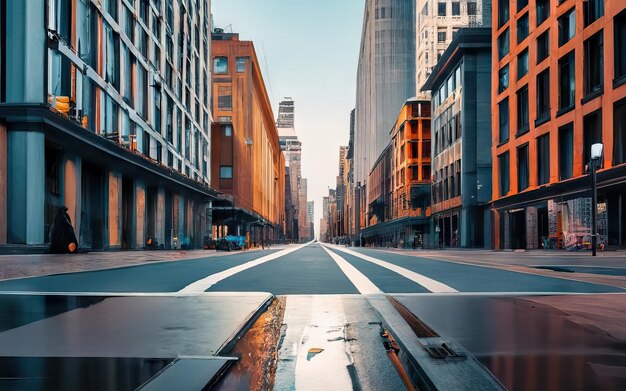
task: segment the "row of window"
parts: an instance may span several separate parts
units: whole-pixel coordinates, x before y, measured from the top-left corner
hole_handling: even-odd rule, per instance
[[[460,139],[462,134],[461,113],[452,111],[455,107],[451,106],[443,112],[440,116],[436,118],[434,123],[435,129],[435,141],[433,155],[436,156]]]
[[[215,75],[225,74],[229,74],[228,68],[229,70],[228,57],[215,57],[213,60],[213,71]],[[236,73],[244,73],[246,70],[247,57],[236,57]]]
[[[450,2],[450,9],[448,13],[447,3],[439,1],[437,5],[437,16],[444,17],[449,15],[454,16],[461,16],[461,3],[458,1],[454,1]],[[477,15],[477,5],[476,1],[467,1],[467,15],[472,16]],[[428,14],[426,11],[426,15]]]
[[[461,196],[461,160],[457,160],[452,164],[443,168],[436,172],[436,173],[432,187],[432,198],[434,204],[438,203],[457,197]]]
[[[604,15],[604,4],[605,0],[586,0],[583,2],[584,22],[584,27],[588,26]],[[535,0],[536,18],[536,25],[537,27],[547,20],[550,15],[550,3],[557,0]],[[511,0],[498,0],[498,28],[504,26],[509,20],[510,16],[510,12],[509,8]],[[573,34],[575,30],[575,14],[572,10],[559,18],[559,27],[561,27],[561,20],[563,20],[564,34]],[[524,10],[528,4],[528,0],[516,0],[517,12]],[[517,19],[519,28],[519,20],[526,17],[526,29],[528,24],[528,12],[523,16]],[[559,4],[565,3],[565,0],[558,0]]]
[[[575,147],[574,149],[574,123],[571,122],[557,129],[558,151],[556,158],[558,166],[558,180],[560,181],[572,178],[573,174]],[[613,165],[626,164],[626,98],[614,103],[613,134],[613,149],[612,154]],[[590,151],[593,144],[602,142],[602,108],[585,116],[583,120],[582,172],[585,173],[591,158]],[[551,153],[550,148],[550,134],[546,133],[536,138],[536,185],[539,186],[550,182]],[[517,191],[521,192],[530,187],[529,163],[531,159],[529,152],[529,143],[516,148],[517,162]],[[510,191],[510,152],[508,151],[498,156],[499,179],[499,196],[506,196]],[[577,149],[576,154],[581,150]]]

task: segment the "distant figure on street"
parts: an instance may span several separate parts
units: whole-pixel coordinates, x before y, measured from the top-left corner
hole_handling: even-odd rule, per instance
[[[49,249],[51,253],[75,253],[78,249],[78,242],[74,232],[70,217],[67,212],[68,208],[64,206],[60,208],[55,216],[50,232],[50,245]]]

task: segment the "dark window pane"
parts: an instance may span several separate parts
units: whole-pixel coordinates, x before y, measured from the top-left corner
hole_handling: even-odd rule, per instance
[[[517,64],[518,69],[517,76],[518,80],[524,76],[528,73],[528,49],[526,49],[518,55],[518,59]]]
[[[220,178],[223,179],[232,179],[233,177],[233,170],[232,166],[220,166]]]
[[[626,98],[615,103],[614,108],[614,129],[613,133],[614,137],[613,144],[613,164],[616,165],[626,163]]]
[[[528,5],[528,0],[517,0],[517,11],[519,11],[523,9],[524,7]]]
[[[509,85],[509,65],[507,64],[499,70],[499,91],[500,93],[507,89]]]
[[[529,128],[529,110],[528,89],[527,85],[520,89],[517,93],[517,133],[518,135],[528,130]]]
[[[528,13],[526,13],[526,14],[519,18],[517,22],[517,42],[519,43],[521,42],[528,36],[529,32],[529,20]]]
[[[452,2],[451,5],[452,11],[452,15],[455,16],[460,16],[460,3],[458,2]]]
[[[625,76],[626,76],[626,10],[623,11],[614,18],[614,30],[615,66],[615,80]]]
[[[559,109],[565,109],[574,105],[575,93],[575,60],[574,51],[572,51],[559,59]]]
[[[511,0],[498,0],[498,27],[502,27],[509,19],[509,1]]]
[[[538,64],[548,57],[550,53],[550,38],[549,34],[550,30],[546,31],[537,38],[537,64]]]
[[[558,19],[559,41],[559,46],[561,46],[573,38],[575,31],[576,26],[575,21],[576,16],[574,7],[568,12],[566,13]]]
[[[439,2],[438,5],[438,16],[446,16],[446,3],[444,2]]]
[[[537,179],[538,185],[547,184],[550,180],[550,154],[549,133],[537,138]]]
[[[505,55],[509,53],[510,47],[509,27],[507,29],[501,33],[501,34],[498,38],[498,51],[499,59],[502,59]]]
[[[550,0],[536,0],[536,10],[537,26],[541,25],[549,16],[550,14]]]
[[[228,73],[228,59],[225,57],[218,57],[214,59],[214,73],[217,74],[224,74]]]
[[[558,150],[559,158],[559,179],[563,180],[571,178],[573,175],[573,124],[569,123],[559,129],[559,152]]]
[[[473,16],[477,14],[477,6],[476,2],[468,2],[467,5],[467,12],[469,16]]]
[[[583,118],[583,159],[582,163],[584,171],[586,165],[589,164],[591,157],[591,145],[602,142],[602,111],[599,109],[589,114]]]
[[[537,120],[544,120],[550,118],[550,79],[549,68],[548,68],[537,76],[537,82],[536,86],[537,96],[536,100],[537,102]]]
[[[585,27],[589,25],[599,18],[604,15],[604,0],[587,0],[583,2],[584,18],[584,25]]]
[[[584,91],[585,95],[600,91],[603,85],[604,64],[603,61],[603,32],[602,30],[584,42]]]
[[[499,140],[501,143],[509,139],[509,99],[507,98],[502,101],[498,104],[499,116]]]
[[[528,188],[529,184],[529,167],[528,148],[528,144],[525,145],[517,149],[518,163],[517,167],[518,173],[518,193]]]
[[[499,193],[500,197],[507,195],[510,189],[510,175],[509,170],[510,172],[509,161],[509,152],[506,152],[498,157],[499,179]]]

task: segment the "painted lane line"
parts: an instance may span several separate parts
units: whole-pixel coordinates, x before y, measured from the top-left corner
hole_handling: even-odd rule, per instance
[[[322,247],[337,264],[342,271],[348,278],[361,294],[365,295],[374,294],[384,294],[377,286],[355,267],[339,255],[334,252],[329,250],[324,244]]]
[[[236,274],[251,268],[286,255],[299,250],[305,247],[311,243],[311,242],[282,250],[256,259],[214,274],[194,282],[188,285],[179,291],[179,293],[194,293],[198,294],[202,293],[217,283]]]
[[[426,289],[434,293],[456,293],[458,291],[451,287],[438,281],[386,261],[362,254],[346,248],[341,248],[334,246],[330,248],[336,248],[340,252],[344,252],[348,254],[359,258],[395,272],[408,279],[422,286]]]

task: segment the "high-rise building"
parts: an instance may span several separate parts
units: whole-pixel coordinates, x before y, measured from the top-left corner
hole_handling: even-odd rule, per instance
[[[217,236],[251,234],[251,240],[258,242],[262,235],[266,241],[282,239],[285,216],[285,160],[281,150],[274,115],[252,41],[240,41],[238,34],[226,33],[217,29],[212,35],[213,61],[213,106],[217,121],[212,128],[212,182],[216,189],[232,196],[232,205],[213,206],[213,218]]]
[[[415,2],[403,0],[366,0],[357,73],[357,89],[355,119],[354,156],[354,173],[357,184],[364,185],[370,172],[379,156],[389,143],[389,133],[395,122],[397,114],[406,100],[415,95]]]
[[[491,193],[491,139],[491,102],[490,98],[491,28],[462,28],[458,33],[423,86],[424,90],[432,91],[432,218],[436,233],[433,241],[437,247],[491,247],[491,238],[489,204]]]
[[[314,201],[308,201],[307,204],[307,217],[309,225],[309,240],[311,240],[315,238],[314,225]]]
[[[66,206],[81,248],[95,249],[162,247],[201,246],[205,235],[210,233],[210,201],[216,199],[216,193],[210,189],[210,125],[212,121],[210,83],[210,1],[133,1],[111,0],[99,2],[26,0],[2,2],[0,46],[6,57],[0,68],[0,98],[3,103],[0,116],[0,167],[0,244],[41,245],[48,243],[50,227],[58,208]]]
[[[494,211],[495,249],[571,248],[590,248],[592,228],[591,218],[592,212],[590,169],[592,144],[603,143],[603,155],[598,161],[598,243],[613,248],[626,246],[626,89],[626,1],[585,0],[553,1],[541,0],[494,1],[492,37],[493,46],[491,95],[494,108],[492,127],[492,158],[494,163],[492,201]]]
[[[299,199],[298,211],[299,213],[298,224],[299,242],[307,242],[310,238],[310,224],[308,216],[307,203],[307,195],[308,191],[307,180],[306,178],[301,178],[299,186]]]
[[[419,91],[427,79],[460,28],[467,27],[491,27],[491,0],[417,0],[416,19],[416,86]]]

